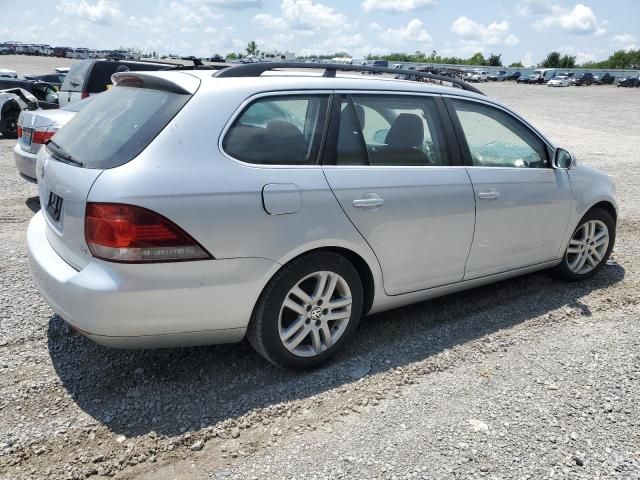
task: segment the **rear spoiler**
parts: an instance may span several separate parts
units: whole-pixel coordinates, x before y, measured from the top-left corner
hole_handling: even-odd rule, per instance
[[[119,72],[112,75],[111,80],[114,86],[124,86],[140,88],[146,88],[165,91],[180,94],[186,94],[190,95],[194,94],[200,84],[200,80],[194,76],[188,75],[180,76],[179,82],[172,78],[159,74],[161,72],[150,72]]]

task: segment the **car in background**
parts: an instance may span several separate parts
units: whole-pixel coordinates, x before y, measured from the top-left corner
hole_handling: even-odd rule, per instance
[[[488,73],[486,70],[476,69],[478,70],[473,70],[469,72],[470,74],[467,78],[466,80],[470,82],[475,82],[477,83],[482,81],[487,82],[488,80]]]
[[[111,76],[118,71],[153,71],[191,68],[179,64],[128,60],[105,60],[87,59],[73,64],[68,72],[60,89],[60,107],[105,91],[111,86]],[[198,65],[194,63],[194,68],[211,68]]]
[[[70,120],[73,116],[96,98],[94,96],[58,109],[46,110],[24,110],[20,113],[17,124],[17,131],[18,141],[13,149],[16,166],[21,177],[30,182],[37,183],[36,176],[36,170],[37,155],[42,147],[51,139],[56,132]]]
[[[48,83],[52,86],[57,90],[59,90],[66,76],[66,73],[55,72],[57,73],[44,74],[32,75],[24,75],[24,78],[28,80],[34,80]]]
[[[548,81],[547,84],[550,87],[569,87],[571,84],[571,80],[566,76],[560,75],[562,76],[557,76],[554,78]]]
[[[67,58],[76,59],[88,59],[90,56],[90,50],[87,48],[78,48],[74,49],[71,49],[66,52],[66,56]]]
[[[488,75],[488,80],[491,81],[502,81],[506,80],[507,76],[507,72],[504,70],[502,70],[497,72],[493,72]]]
[[[517,71],[510,73],[506,76],[505,80],[516,81],[522,76],[522,73],[520,71]]]
[[[606,173],[576,163],[572,154],[554,145],[522,117],[468,85],[455,89],[433,84],[357,77],[262,75],[254,66],[238,66],[218,72],[127,72],[114,75],[114,86],[73,117],[39,153],[36,172],[42,209],[32,218],[26,235],[32,278],[52,308],[78,331],[97,342],[115,347],[138,348],[236,342],[246,338],[262,356],[276,365],[295,368],[314,368],[334,356],[355,334],[362,315],[384,311],[456,291],[548,268],[567,281],[587,280],[604,267],[614,246],[618,208],[614,184]]]
[[[606,85],[613,84],[615,80],[614,76],[608,73],[603,73],[605,74],[599,74],[594,76],[594,83],[598,85]]]
[[[58,91],[49,83],[37,80],[0,78],[0,90],[15,89],[17,88],[25,90],[34,96],[38,100],[40,108],[58,108]]]
[[[620,87],[640,87],[640,75],[635,76],[631,75],[627,76],[621,77],[618,79],[617,86]]]
[[[11,78],[15,79],[18,77],[17,72],[7,69],[0,69],[0,78]]]
[[[584,86],[584,85],[588,86],[593,84],[594,82],[594,76],[592,73],[588,72],[585,72],[578,74],[573,82],[575,86]]]

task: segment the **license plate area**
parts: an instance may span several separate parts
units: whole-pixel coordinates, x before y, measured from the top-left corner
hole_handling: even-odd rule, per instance
[[[20,140],[21,145],[28,148],[31,146],[32,140],[33,130],[23,128],[22,133]]]
[[[59,196],[53,192],[49,192],[49,195],[46,207],[46,210],[51,219],[57,222],[59,221],[62,209],[63,198]]]

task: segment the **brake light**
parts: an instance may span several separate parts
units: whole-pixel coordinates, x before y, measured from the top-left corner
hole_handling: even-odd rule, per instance
[[[18,138],[21,138],[23,134],[23,131],[22,127],[18,125],[17,130],[17,134]]]
[[[87,90],[83,90],[81,93],[81,99],[84,99],[89,97],[89,92]]]
[[[53,137],[56,131],[43,130],[35,130],[32,135],[32,144],[44,144]]]
[[[86,207],[85,220],[85,238],[93,257],[116,262],[161,262],[209,259],[213,257],[186,232],[162,215],[142,207],[124,204],[88,202]]]

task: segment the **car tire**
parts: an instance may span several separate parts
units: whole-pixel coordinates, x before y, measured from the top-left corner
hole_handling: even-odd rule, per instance
[[[2,137],[13,139],[17,138],[17,125],[19,114],[20,113],[14,110],[10,110],[4,114],[0,120],[0,133],[4,136]]]
[[[257,352],[271,363],[281,368],[302,369],[315,368],[330,359],[343,348],[356,331],[362,313],[363,303],[363,287],[358,271],[345,257],[333,252],[318,252],[302,256],[285,265],[267,284],[256,305],[247,330],[247,339]],[[323,284],[326,289],[315,295]]]
[[[566,249],[561,263],[552,270],[552,274],[557,278],[570,282],[588,279],[597,273],[606,263],[609,258],[615,244],[616,224],[610,213],[600,208],[593,208],[580,221],[573,234]]]

